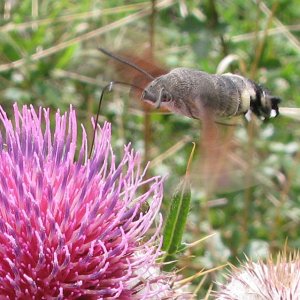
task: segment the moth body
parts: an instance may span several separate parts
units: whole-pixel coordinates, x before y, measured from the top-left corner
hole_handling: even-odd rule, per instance
[[[151,81],[144,89],[132,84],[132,86],[142,90],[142,94],[141,99],[155,105],[156,107],[163,106],[171,111],[191,118],[202,119],[208,114],[218,117],[228,117],[242,115],[251,112],[262,119],[268,119],[273,115],[277,116],[279,113],[279,108],[280,98],[274,96],[266,89],[259,84],[251,80],[239,75],[228,73],[220,75],[218,74],[210,74],[202,71],[186,68],[175,68],[168,73],[155,78],[145,70],[121,57],[110,52],[100,47],[100,51],[112,58],[131,67],[141,73]],[[124,82],[115,82],[120,83],[124,84]]]
[[[215,74],[211,74],[201,71],[185,68],[176,68],[166,74],[158,77],[148,84],[143,93],[142,99],[153,103],[157,106],[164,106],[171,111],[196,119],[202,119],[206,113],[211,113],[218,117],[230,117],[245,114],[250,110],[259,117],[263,119],[267,119],[271,117],[272,109],[278,115],[278,105],[280,99],[271,95],[268,90],[265,89],[258,84],[242,76],[229,73],[220,75]]]

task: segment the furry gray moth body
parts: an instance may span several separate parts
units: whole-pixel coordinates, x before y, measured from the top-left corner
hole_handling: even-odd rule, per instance
[[[230,117],[245,114],[250,111],[262,119],[269,119],[273,112],[276,117],[279,113],[278,105],[281,101],[279,97],[273,96],[270,91],[253,81],[242,76],[229,73],[220,75],[216,74],[210,74],[202,71],[186,68],[176,68],[168,73],[155,78],[149,73],[133,63],[102,48],[98,48],[101,52],[124,64],[128,65],[138,71],[151,80],[151,81],[142,92],[141,99],[151,103],[158,107],[163,106],[171,111],[191,118],[203,119],[207,113],[217,117]]]

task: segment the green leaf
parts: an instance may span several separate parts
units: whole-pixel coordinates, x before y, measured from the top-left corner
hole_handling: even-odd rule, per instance
[[[57,62],[56,63],[56,67],[59,68],[63,69],[64,68],[69,64],[74,57],[74,55],[78,47],[77,45],[73,45],[69,47],[61,54],[61,55]]]
[[[174,196],[171,203],[169,212],[166,221],[164,232],[163,250],[169,255],[175,254],[178,248],[181,244],[182,237],[186,223],[189,210],[190,206],[191,194],[189,181],[185,179],[180,183],[179,187]]]
[[[195,149],[195,145],[194,145],[188,164],[187,171],[183,181],[180,183],[178,188],[171,202],[169,212],[166,221],[164,229],[164,237],[162,249],[165,251],[164,262],[170,262],[176,259],[176,254],[181,247],[182,243],[181,243],[183,235],[187,220],[187,217],[190,209],[191,195],[191,190],[189,176],[189,168],[192,157]],[[172,267],[172,264],[165,265],[168,269]]]

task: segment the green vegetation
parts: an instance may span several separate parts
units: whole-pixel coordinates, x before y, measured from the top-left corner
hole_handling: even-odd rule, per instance
[[[81,122],[90,129],[88,133],[91,141],[93,134],[90,118],[96,114],[101,88],[112,80],[132,82],[140,86],[145,85],[145,78],[139,74],[105,56],[96,49],[100,46],[128,58],[155,75],[179,66],[189,67],[212,73],[219,71],[237,73],[261,83],[283,99],[281,106],[296,108],[300,106],[300,6],[297,0],[260,1],[168,0],[147,1],[103,0],[92,1],[84,0],[80,1],[30,0],[16,1],[2,0],[0,4],[0,94],[1,104],[9,112],[13,103],[40,105],[64,111],[72,104]],[[184,176],[193,141],[197,145],[191,168],[191,204],[183,239],[184,243],[193,243],[211,234],[216,233],[201,243],[188,247],[177,256],[177,266],[184,279],[204,269],[213,268],[224,264],[228,261],[239,265],[238,259],[244,260],[244,253],[249,257],[265,257],[282,249],[287,242],[287,249],[300,249],[300,243],[300,138],[299,115],[294,119],[280,116],[264,123],[254,118],[249,123],[234,119],[221,121],[240,125],[234,126],[213,125],[218,127],[219,152],[211,151],[201,122],[181,116],[144,108],[139,98],[140,94],[133,89],[116,84],[111,92],[104,95],[99,123],[109,120],[112,124],[114,148],[121,152],[124,144],[131,142],[137,150],[142,152],[146,161],[150,160],[149,174],[166,176],[163,215],[167,210],[176,189]],[[222,280],[219,271],[208,275],[197,296],[205,296],[211,282]],[[213,160],[214,164],[209,165],[205,159],[207,153],[218,154]],[[194,291],[201,278],[194,279],[190,288]]]

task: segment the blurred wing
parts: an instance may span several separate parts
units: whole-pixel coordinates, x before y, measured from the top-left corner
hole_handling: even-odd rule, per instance
[[[203,127],[200,150],[200,157],[193,162],[191,174],[191,179],[193,188],[205,189],[209,194],[214,192],[225,193],[244,189],[257,184],[258,182],[258,177],[253,166],[253,169],[246,154],[241,151],[241,146],[234,138],[235,126],[222,126],[215,123],[213,119],[207,118],[206,120],[202,121]]]

